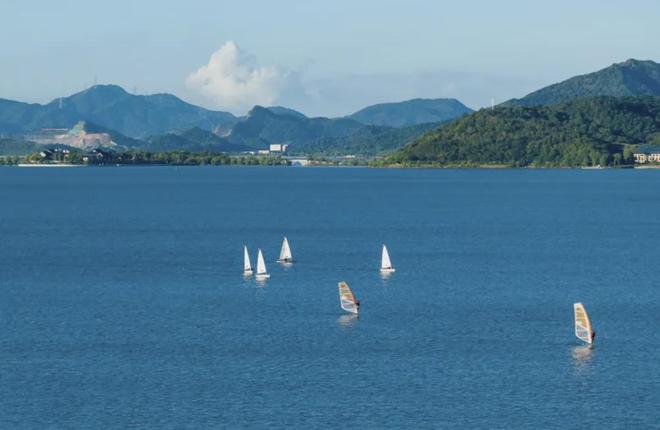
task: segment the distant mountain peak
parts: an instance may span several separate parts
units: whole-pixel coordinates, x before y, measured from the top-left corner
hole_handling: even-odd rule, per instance
[[[307,116],[300,112],[296,111],[296,110],[281,106],[272,106],[267,108],[269,111],[277,115],[282,115],[291,116],[296,118],[303,119],[307,118]]]
[[[123,97],[129,95],[123,88],[117,85],[111,84],[98,84],[85,89],[66,98],[76,98],[93,96],[97,97],[114,98]],[[59,98],[54,101],[59,101]]]
[[[400,102],[384,103],[369,106],[349,116],[350,118],[367,125],[372,125],[398,127],[405,127],[424,123],[443,122],[455,119],[473,111],[456,99],[444,98],[433,99],[417,98]]]
[[[95,92],[99,91],[106,92],[110,92],[120,94],[129,94],[121,86],[114,84],[98,84],[90,87],[85,90],[87,92]]]
[[[508,101],[504,105],[547,105],[565,102],[580,98],[604,96],[622,97],[631,96],[660,96],[660,64],[650,60],[631,59],[613,64],[596,72],[575,76],[560,82],[545,87],[531,93],[522,98]]]
[[[259,105],[255,105],[247,114],[248,117],[252,117],[258,115],[273,115],[275,114],[268,109],[264,107]]]

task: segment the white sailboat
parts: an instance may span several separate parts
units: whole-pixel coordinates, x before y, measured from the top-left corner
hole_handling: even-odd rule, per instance
[[[340,301],[340,305],[342,309],[346,311],[354,314],[358,314],[360,305],[359,301],[355,297],[352,291],[346,282],[342,281],[338,285]]]
[[[262,251],[260,248],[258,251],[257,264],[257,266],[256,279],[261,280],[269,278],[271,276],[267,272],[265,263]]]
[[[244,245],[244,268],[243,272],[244,276],[251,276],[253,273],[253,269],[252,269],[249,255],[248,251],[247,246]]]
[[[383,244],[382,248],[381,267],[380,269],[381,273],[390,273],[395,272],[395,270],[392,265],[386,245]]]
[[[588,315],[585,308],[582,303],[574,303],[575,334],[577,338],[585,342],[590,345],[594,343],[595,337],[595,332],[592,326]]]
[[[291,251],[287,237],[284,237],[279,257],[280,258],[276,261],[279,263],[283,263],[288,264],[293,263],[293,259]]]

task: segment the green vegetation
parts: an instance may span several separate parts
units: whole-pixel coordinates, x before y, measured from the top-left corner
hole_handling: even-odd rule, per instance
[[[381,155],[389,151],[400,148],[426,132],[437,128],[442,124],[436,123],[432,123],[400,128],[390,128],[370,126],[365,126],[353,134],[346,136],[331,138],[320,138],[310,142],[306,142],[302,147],[293,145],[288,149],[291,154],[320,156],[339,156],[347,154],[370,157],[376,155]]]
[[[146,142],[140,145],[140,149],[151,152],[172,151],[203,152],[217,153],[222,152],[237,152],[249,150],[247,146],[232,144],[226,138],[220,137],[206,130],[196,127],[178,134],[171,133],[149,137]]]
[[[0,166],[4,166],[5,165],[9,166],[18,164],[22,162],[22,158],[17,156],[0,156]]]
[[[520,99],[515,99],[508,101],[503,105],[547,105],[570,101],[575,99],[602,96],[613,96],[617,97],[636,96],[660,96],[660,64],[650,61],[641,61],[632,59],[621,63],[615,64],[604,69],[588,74],[573,77],[565,81],[542,88]]]
[[[44,146],[31,142],[19,139],[12,139],[0,138],[0,156],[18,156],[25,155],[37,151]]]
[[[42,164],[54,164],[61,163],[91,165],[173,165],[180,166],[219,165],[264,165],[271,166],[290,165],[289,161],[281,157],[271,156],[239,155],[230,155],[222,153],[177,151],[161,152],[154,152],[134,150],[121,152],[103,151],[94,151],[88,154],[78,150],[73,150],[66,154],[59,152],[45,158],[38,152],[31,154],[19,162]]]
[[[254,149],[266,149],[269,143],[284,143],[289,145],[288,153],[296,155],[319,155],[330,156],[347,154],[369,156],[383,153],[400,147],[429,130],[437,127],[440,124],[423,124],[402,128],[375,126],[368,126],[348,118],[307,118],[286,114],[276,114],[268,109],[257,106],[251,110],[247,118],[235,125],[228,139],[232,144],[249,146]]]
[[[371,165],[436,166],[474,166],[493,165],[519,167],[527,166],[568,167],[602,165],[613,166],[633,163],[633,154],[637,145],[657,143],[660,130],[660,97],[632,97],[624,98],[601,97],[581,100],[550,106],[514,107],[499,107],[494,110],[484,109],[422,136],[412,143],[382,159],[375,161]]]

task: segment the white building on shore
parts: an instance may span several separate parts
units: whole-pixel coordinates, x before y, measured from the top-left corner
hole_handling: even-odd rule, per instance
[[[658,163],[660,163],[660,148],[649,148],[633,154],[635,164]]]
[[[270,144],[269,149],[271,153],[275,152],[276,153],[283,153],[287,151],[288,147],[288,145],[286,144]]]

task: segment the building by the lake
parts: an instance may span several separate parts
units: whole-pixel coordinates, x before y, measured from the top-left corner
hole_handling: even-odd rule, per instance
[[[656,163],[660,163],[660,147],[647,147],[645,148],[641,148],[639,152],[633,154],[636,165],[637,164]]]

